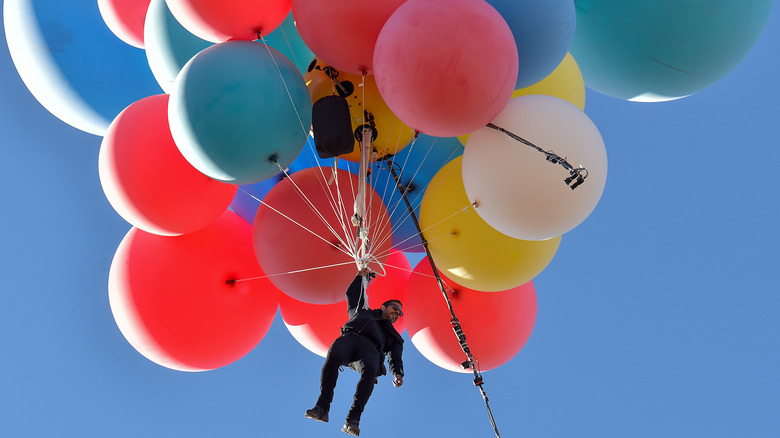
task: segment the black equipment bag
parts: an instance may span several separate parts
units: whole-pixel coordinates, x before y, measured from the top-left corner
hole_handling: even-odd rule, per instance
[[[352,152],[354,147],[354,139],[348,103],[345,98],[338,95],[329,95],[318,100],[313,104],[312,115],[312,127],[316,149],[319,157],[324,159]]]

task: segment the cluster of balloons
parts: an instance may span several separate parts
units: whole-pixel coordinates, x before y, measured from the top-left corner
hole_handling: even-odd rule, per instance
[[[53,114],[75,128],[104,137],[99,154],[99,178],[109,203],[133,226],[117,248],[109,275],[109,300],[117,325],[132,346],[155,363],[178,370],[197,371],[219,368],[241,358],[262,340],[279,309],[287,329],[302,346],[323,357],[346,317],[343,292],[354,276],[357,248],[368,241],[370,268],[382,274],[370,285],[369,302],[373,308],[392,298],[405,302],[405,315],[397,324],[426,358],[445,369],[464,373],[463,358],[435,277],[438,273],[482,371],[498,367],[516,355],[529,339],[536,319],[536,293],[532,280],[552,261],[564,235],[584,221],[597,205],[606,183],[607,157],[601,134],[585,113],[585,86],[619,99],[656,102],[691,95],[720,79],[746,55],[766,25],[773,1],[712,0],[704,12],[695,0],[624,1],[590,0],[125,0],[6,0],[2,6],[8,45],[19,74],[36,99]],[[314,146],[313,104],[336,95],[344,99],[349,118],[346,155],[326,159]],[[429,250],[437,272],[427,258],[411,267],[406,255]],[[370,173],[359,176],[364,148],[370,146]],[[355,219],[353,205],[365,205],[365,215]]]

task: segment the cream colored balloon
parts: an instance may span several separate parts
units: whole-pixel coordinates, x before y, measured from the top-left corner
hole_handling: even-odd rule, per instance
[[[468,140],[463,157],[463,182],[470,201],[477,203],[476,211],[486,222],[499,231],[516,238],[528,240],[541,240],[559,236],[571,230],[584,221],[597,205],[605,187],[607,172],[607,155],[601,135],[596,127],[583,111],[565,100],[546,95],[531,95],[514,98],[492,123],[519,136],[546,151],[551,151],[575,167],[584,167],[587,171],[587,179],[574,190],[563,181],[571,174],[560,165],[546,160],[545,154],[487,126],[475,131]]]

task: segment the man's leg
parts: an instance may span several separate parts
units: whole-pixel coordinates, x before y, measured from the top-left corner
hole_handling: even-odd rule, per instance
[[[316,404],[328,412],[334,395],[334,391],[338,377],[339,367],[350,363],[358,346],[358,342],[361,336],[355,335],[348,335],[337,338],[330,347],[321,371],[321,384],[320,395]]]
[[[360,368],[361,376],[357,384],[353,402],[346,419],[347,424],[351,423],[358,424],[365,406],[373,391],[375,380],[378,374],[379,368],[380,354],[375,345],[365,337],[361,337],[359,348],[357,352],[360,362]]]

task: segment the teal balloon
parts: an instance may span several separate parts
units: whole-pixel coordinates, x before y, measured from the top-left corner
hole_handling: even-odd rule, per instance
[[[303,74],[307,71],[309,65],[315,57],[314,53],[306,46],[296,28],[292,13],[290,13],[282,24],[268,35],[264,37],[264,42],[270,46],[278,50],[287,57],[295,64],[299,71]]]
[[[711,85],[723,77],[742,61],[758,40],[768,22],[774,0],[575,0],[577,25],[570,51],[578,63],[588,87],[603,94],[621,99],[650,102],[676,99],[690,95]]]
[[[156,80],[163,90],[168,94],[173,89],[173,85],[178,74],[190,59],[202,50],[215,44],[202,39],[194,35],[186,29],[178,22],[170,11],[165,0],[152,0],[148,8],[144,29],[144,36],[145,50],[149,66]]]
[[[170,94],[169,121],[174,141],[184,157],[199,171],[216,180],[236,184],[251,184],[270,178],[289,165],[302,150],[310,131],[312,102],[302,76],[293,63],[278,51],[261,43],[246,41],[230,41],[206,48],[190,60],[181,71]]]

